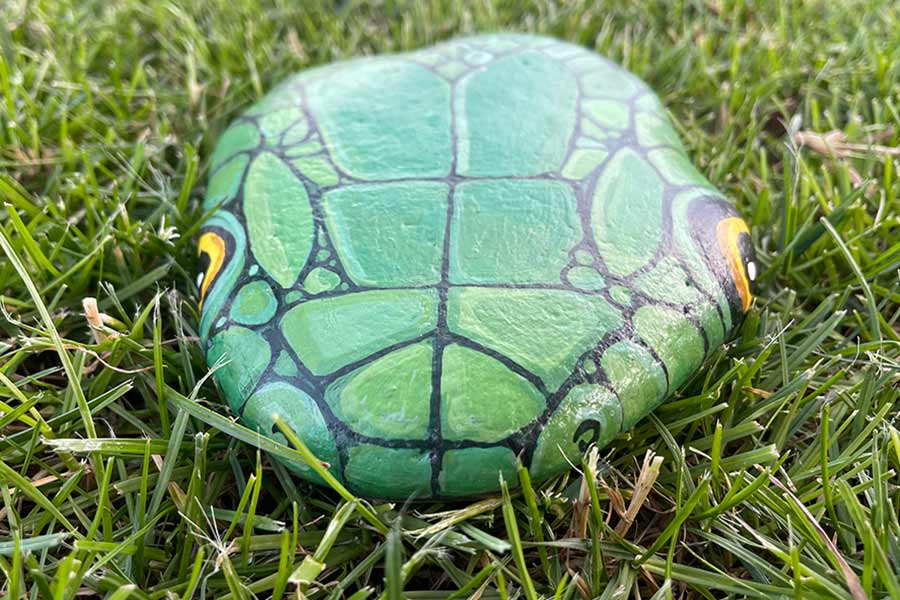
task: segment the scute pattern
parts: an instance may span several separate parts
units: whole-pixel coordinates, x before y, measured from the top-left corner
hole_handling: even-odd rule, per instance
[[[231,358],[217,376],[234,408],[250,426],[282,440],[269,419],[273,410],[286,411],[300,433],[350,488],[376,497],[471,496],[496,490],[498,469],[512,481],[517,456],[540,478],[559,472],[591,443],[604,443],[645,415],[683,382],[733,327],[721,281],[695,246],[687,210],[691,200],[717,194],[688,160],[656,97],[641,81],[605,59],[578,46],[532,36],[492,35],[454,41],[413,53],[350,61],[307,71],[288,80],[233,123],[215,152],[205,210],[218,209],[212,223],[239,226],[240,275],[216,283],[204,307],[203,336],[209,359]],[[510,86],[529,89],[508,106],[501,105]],[[684,341],[685,353],[673,352],[672,335]],[[247,314],[257,304],[261,315]]]

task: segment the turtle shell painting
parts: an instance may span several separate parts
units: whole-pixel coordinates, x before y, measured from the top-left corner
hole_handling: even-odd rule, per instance
[[[358,495],[386,499],[476,497],[498,491],[500,474],[513,482],[519,462],[539,481],[564,471],[592,445],[602,446],[634,425],[679,388],[733,332],[752,303],[750,287],[756,271],[748,228],[730,202],[695,169],[656,95],[643,81],[590,50],[544,37],[502,34],[463,38],[414,52],[356,59],[306,70],[288,79],[232,122],[215,147],[205,199],[207,219],[199,236],[202,345],[224,396],[242,424],[286,444],[272,417],[277,414],[345,486]],[[320,480],[307,464],[289,464],[304,479]]]

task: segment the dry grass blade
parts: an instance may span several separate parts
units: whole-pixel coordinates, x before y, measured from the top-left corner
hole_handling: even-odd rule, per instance
[[[615,528],[616,534],[623,536],[629,530],[651,491],[659,475],[661,466],[664,458],[648,450],[645,456],[627,508]]]

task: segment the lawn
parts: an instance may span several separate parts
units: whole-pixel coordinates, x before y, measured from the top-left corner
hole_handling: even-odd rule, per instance
[[[184,3],[156,1],[9,0],[0,5],[0,283],[0,595],[16,598],[414,598],[900,598],[900,219],[900,4],[889,0],[762,2],[719,0],[668,2],[527,1],[225,1]],[[735,201],[751,225],[760,267],[756,302],[740,331],[675,398],[569,473],[544,483],[522,479],[508,494],[471,503],[375,504],[295,479],[231,419],[203,361],[197,338],[194,247],[210,150],[230,119],[290,72],[355,55],[415,48],[459,34],[503,29],[546,33],[595,49],[639,74],[659,93],[700,171]]]

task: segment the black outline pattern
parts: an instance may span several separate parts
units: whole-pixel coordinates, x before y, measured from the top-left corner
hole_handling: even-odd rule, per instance
[[[288,146],[283,144],[286,133],[295,126],[291,124],[270,141],[260,127],[261,146],[225,157],[211,174],[210,178],[237,156],[249,156],[235,197],[221,206],[247,228],[243,209],[243,184],[255,156],[263,152],[275,153],[304,186],[312,209],[315,242],[294,286],[284,290],[252,259],[249,235],[245,271],[234,288],[262,279],[269,284],[283,313],[303,302],[372,290],[433,289],[438,290],[437,327],[429,332],[389,346],[323,376],[316,376],[305,366],[280,329],[280,323],[274,321],[258,326],[235,323],[229,317],[234,289],[220,310],[220,317],[209,333],[208,344],[216,333],[233,325],[255,330],[264,337],[272,349],[270,363],[260,375],[258,382],[284,381],[307,393],[317,404],[337,445],[342,475],[349,445],[366,443],[392,448],[413,448],[428,453],[431,466],[431,497],[442,497],[439,481],[444,452],[455,449],[506,446],[530,467],[538,436],[573,386],[589,383],[605,387],[618,399],[618,394],[600,363],[604,351],[617,342],[627,340],[646,350],[663,371],[670,394],[674,388],[667,367],[654,348],[637,334],[632,317],[643,306],[658,306],[678,311],[701,335],[705,355],[711,351],[711,340],[697,313],[713,307],[727,335],[726,322],[718,299],[693,278],[687,260],[677,252],[673,237],[672,203],[677,195],[686,191],[713,190],[705,185],[671,185],[649,159],[648,154],[658,148],[674,148],[666,143],[643,148],[637,140],[637,101],[653,92],[634,77],[637,92],[627,99],[606,97],[629,108],[629,126],[621,130],[609,130],[610,137],[599,142],[608,153],[582,180],[570,180],[560,174],[585,136],[580,123],[588,118],[596,128],[606,129],[581,108],[585,98],[604,99],[603,95],[584,90],[584,74],[569,70],[577,82],[575,127],[558,171],[530,176],[464,176],[457,173],[458,147],[456,116],[457,83],[463,78],[480,71],[506,57],[527,52],[540,52],[568,69],[568,62],[593,60],[619,71],[617,66],[582,48],[530,36],[499,36],[513,48],[492,53],[492,60],[466,65],[466,70],[450,78],[441,68],[448,64],[467,64],[460,57],[473,50],[488,52],[478,39],[452,42],[422,51],[392,57],[415,63],[447,81],[450,88],[451,168],[447,177],[401,178],[372,181],[350,176],[332,159],[317,122],[308,110],[307,87],[310,78],[298,77],[279,87],[280,93],[294,92],[299,100],[270,108],[292,107],[300,110],[307,125],[306,136]],[[560,272],[560,284],[453,284],[449,277],[450,244],[456,187],[459,182],[514,179],[552,180],[566,183],[574,191],[583,239],[569,250],[569,261]],[[355,284],[344,268],[327,229],[321,201],[327,191],[354,184],[386,184],[404,181],[440,181],[449,186],[439,282],[430,286],[368,287]],[[452,287],[480,287],[555,290],[598,296],[620,312],[622,323],[579,357],[575,368],[556,390],[549,390],[539,376],[503,354],[451,331],[447,323],[448,291]],[[386,439],[361,434],[339,419],[325,399],[326,388],[337,379],[398,349],[429,340],[432,344],[432,379],[427,436],[422,440]],[[444,348],[456,343],[496,359],[516,374],[531,382],[545,398],[545,410],[532,422],[498,442],[444,439],[441,430],[441,385]],[[651,259],[632,273],[617,275],[609,268],[598,249],[591,220],[592,205],[599,180],[608,164],[625,148],[635,152],[655,171],[664,188],[661,236]],[[651,273],[666,256],[674,259],[687,281],[702,298],[702,304],[690,306],[651,296],[641,289],[641,278]],[[339,182],[322,187],[290,162],[301,157],[317,157],[332,169]],[[302,289],[303,280],[316,268],[324,268],[336,274],[339,282],[331,289],[313,295]],[[593,268],[605,283],[598,289],[579,288],[569,281],[568,274],[575,267]],[[297,375],[281,376],[273,368],[282,350],[296,362]],[[617,286],[629,291],[630,302],[617,301],[611,290]],[[259,116],[244,115],[231,124],[252,123],[259,127]],[[554,56],[547,50],[572,48],[569,58]],[[732,296],[727,284],[718,278],[724,294]],[[357,60],[334,66],[345,69]],[[426,55],[437,56],[437,61],[424,61]],[[584,432],[581,426],[575,432],[577,440]],[[256,264],[253,276],[248,270]]]

